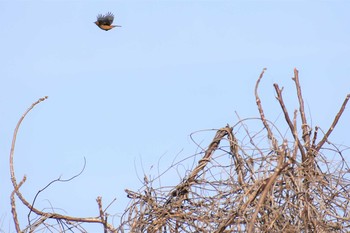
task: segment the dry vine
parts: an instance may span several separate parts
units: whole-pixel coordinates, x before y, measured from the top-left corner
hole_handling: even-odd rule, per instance
[[[292,140],[285,138],[278,131],[275,125],[266,119],[258,91],[259,84],[264,74],[265,68],[257,81],[255,91],[256,101],[260,116],[258,120],[262,122],[264,130],[254,133],[248,129],[249,122],[256,119],[250,119],[240,120],[234,127],[227,126],[218,130],[211,144],[203,151],[202,158],[181,182],[170,191],[164,187],[154,188],[155,180],[145,182],[143,189],[137,192],[125,190],[132,201],[122,219],[118,231],[124,232],[268,232],[350,232],[350,184],[349,167],[339,148],[329,142],[328,138],[341,116],[350,97],[348,94],[329,129],[319,141],[317,137],[319,132],[318,126],[312,130],[306,119],[302,94],[297,69],[293,71],[299,105],[299,113],[296,109],[291,117],[284,103],[282,92],[278,85],[274,84],[278,101],[283,112]],[[333,151],[339,156],[339,163],[327,160],[326,152]],[[298,132],[298,115],[301,119],[301,136]],[[235,134],[242,133],[242,128],[245,133],[244,137],[240,139],[236,138]],[[263,140],[269,141],[268,147],[261,146]],[[327,141],[333,148],[327,148],[323,145]]]
[[[83,232],[76,223],[90,222],[103,224],[105,232],[216,232],[350,232],[350,169],[343,155],[344,148],[330,142],[329,138],[343,112],[350,97],[350,93],[347,95],[332,124],[321,139],[317,138],[321,130],[316,126],[313,130],[307,121],[298,73],[295,68],[293,80],[295,84],[299,108],[290,115],[283,100],[282,89],[275,83],[276,98],[282,110],[291,138],[282,135],[276,126],[266,118],[258,92],[259,84],[264,74],[265,68],[256,83],[255,92],[257,106],[260,116],[259,118],[239,120],[233,127],[227,126],[216,131],[214,138],[207,148],[197,154],[201,158],[193,169],[189,170],[180,183],[173,187],[155,186],[156,181],[162,176],[150,180],[145,176],[143,187],[137,191],[125,190],[131,201],[120,220],[119,226],[115,228],[107,220],[107,212],[103,210],[101,198],[97,198],[99,217],[83,218],[65,216],[54,213],[43,212],[34,208],[22,195],[19,190],[25,181],[25,176],[19,184],[16,180],[13,165],[13,155],[18,128],[27,113],[44,98],[33,104],[21,118],[15,130],[10,159],[11,177],[14,189],[11,196],[13,217],[17,232],[21,232],[16,213],[15,195],[32,211],[40,217],[36,222],[27,227],[25,231],[33,232],[37,226],[42,226],[47,219],[54,219],[66,223],[61,225],[61,232],[69,225]],[[252,121],[255,126],[257,121],[262,123],[263,129],[254,133],[248,126]],[[336,154],[338,161],[329,161],[328,153]]]

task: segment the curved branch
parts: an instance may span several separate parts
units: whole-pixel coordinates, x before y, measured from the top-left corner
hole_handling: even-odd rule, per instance
[[[32,104],[26,111],[22,116],[18,122],[14,131],[13,138],[11,146],[10,155],[10,168],[11,180],[15,191],[18,192],[18,186],[16,180],[13,163],[14,153],[15,145],[18,131],[21,124],[25,117],[36,105],[45,100],[49,97],[48,96],[44,96],[46,97],[41,98],[37,101]]]
[[[112,232],[116,232],[113,226],[100,219],[100,217],[73,217],[59,214],[55,213],[44,212],[37,209],[32,206],[23,196],[19,190],[20,186],[25,182],[25,177],[18,185],[16,180],[14,166],[14,153],[16,140],[19,128],[22,122],[28,113],[38,104],[49,97],[45,96],[32,104],[25,112],[22,116],[18,122],[14,131],[11,147],[10,154],[10,169],[11,179],[14,189],[12,196],[11,194],[12,206],[12,213],[15,224],[16,229],[19,233],[19,227],[14,199],[14,195],[15,193],[22,203],[32,212],[40,216],[44,217],[44,219],[49,218],[54,219],[58,221],[63,220],[70,222],[75,222],[98,223],[102,224]],[[45,189],[54,182],[59,180],[59,179],[49,183],[43,190]],[[80,175],[83,170],[77,175],[72,177],[68,181]]]

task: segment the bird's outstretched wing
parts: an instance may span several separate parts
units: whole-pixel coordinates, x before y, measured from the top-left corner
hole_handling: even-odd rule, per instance
[[[109,12],[105,15],[99,14],[97,17],[97,21],[99,24],[100,25],[106,25],[110,26],[113,22],[114,18],[114,15],[110,12]]]

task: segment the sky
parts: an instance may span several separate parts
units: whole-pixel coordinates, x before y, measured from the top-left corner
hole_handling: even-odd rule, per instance
[[[9,197],[12,190],[9,169],[9,155],[13,131],[20,117],[33,102],[44,96],[50,97],[35,107],[24,120],[18,135],[15,153],[15,170],[18,181],[26,174],[27,180],[20,191],[31,201],[38,191],[57,178],[67,179],[79,173],[86,158],[86,167],[81,175],[70,182],[56,183],[39,195],[35,205],[40,209],[53,207],[58,212],[81,217],[99,215],[95,197],[102,196],[105,207],[116,197],[116,200],[109,209],[110,213],[122,213],[129,202],[123,189],[136,190],[142,186],[143,173],[154,176],[169,167],[174,160],[194,154],[198,148],[190,139],[190,134],[199,130],[216,129],[237,123],[236,111],[243,118],[258,117],[254,94],[255,83],[263,68],[267,68],[260,86],[260,96],[268,118],[283,123],[282,112],[275,98],[273,82],[282,87],[285,101],[291,114],[298,107],[295,86],[292,80],[294,67],[298,69],[309,122],[327,130],[350,89],[350,1],[263,1],[53,1],[0,1],[1,14],[0,73],[0,150],[1,154],[0,173],[0,232],[15,232],[12,220]],[[340,144],[350,145],[348,134],[350,113],[348,107],[329,140]],[[106,32],[99,29],[94,23],[96,16],[108,12],[115,13],[115,24],[123,26]],[[26,225],[28,211],[17,200],[18,212],[22,228]],[[197,140],[207,146],[216,131],[196,134]],[[181,177],[173,175],[161,181],[164,186],[179,181]],[[194,161],[186,161],[184,167],[191,166]]]

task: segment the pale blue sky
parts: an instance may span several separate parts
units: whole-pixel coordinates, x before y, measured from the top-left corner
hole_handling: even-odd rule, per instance
[[[314,126],[318,125],[325,129],[329,126],[350,88],[350,1],[260,1],[0,1],[1,38],[0,49],[0,112],[0,149],[2,161],[0,169],[1,188],[0,197],[0,229],[14,233],[11,217],[9,195],[12,190],[8,165],[8,158],[13,131],[19,118],[32,102],[46,95],[50,98],[35,108],[24,121],[18,136],[15,158],[17,180],[25,174],[29,177],[21,190],[29,200],[50,181],[61,176],[66,179],[80,171],[84,157],[88,160],[84,174],[69,183],[57,183],[39,196],[37,203],[38,209],[52,205],[76,216],[94,216],[98,214],[95,199],[100,194],[106,204],[116,196],[117,200],[110,209],[110,213],[121,212],[128,202],[123,189],[135,189],[140,186],[136,173],[142,174],[142,168],[148,173],[152,165],[157,166],[162,155],[160,166],[165,169],[180,151],[183,157],[193,154],[196,148],[189,138],[189,134],[197,130],[217,128],[236,123],[235,110],[243,117],[258,116],[254,95],[254,85],[262,69],[268,67],[260,88],[263,103],[268,118],[282,120],[272,84],[276,82],[284,87],[285,100],[291,112],[298,106],[292,79],[294,66],[299,69],[305,101],[312,114],[308,116]],[[335,142],[350,145],[348,136],[350,112],[347,108],[332,138]],[[115,13],[115,23],[123,26],[106,32],[95,26],[96,14],[109,12]],[[27,209],[19,208],[20,219],[26,219]],[[208,142],[213,135],[204,134],[202,139]],[[168,182],[178,181],[178,177]]]

